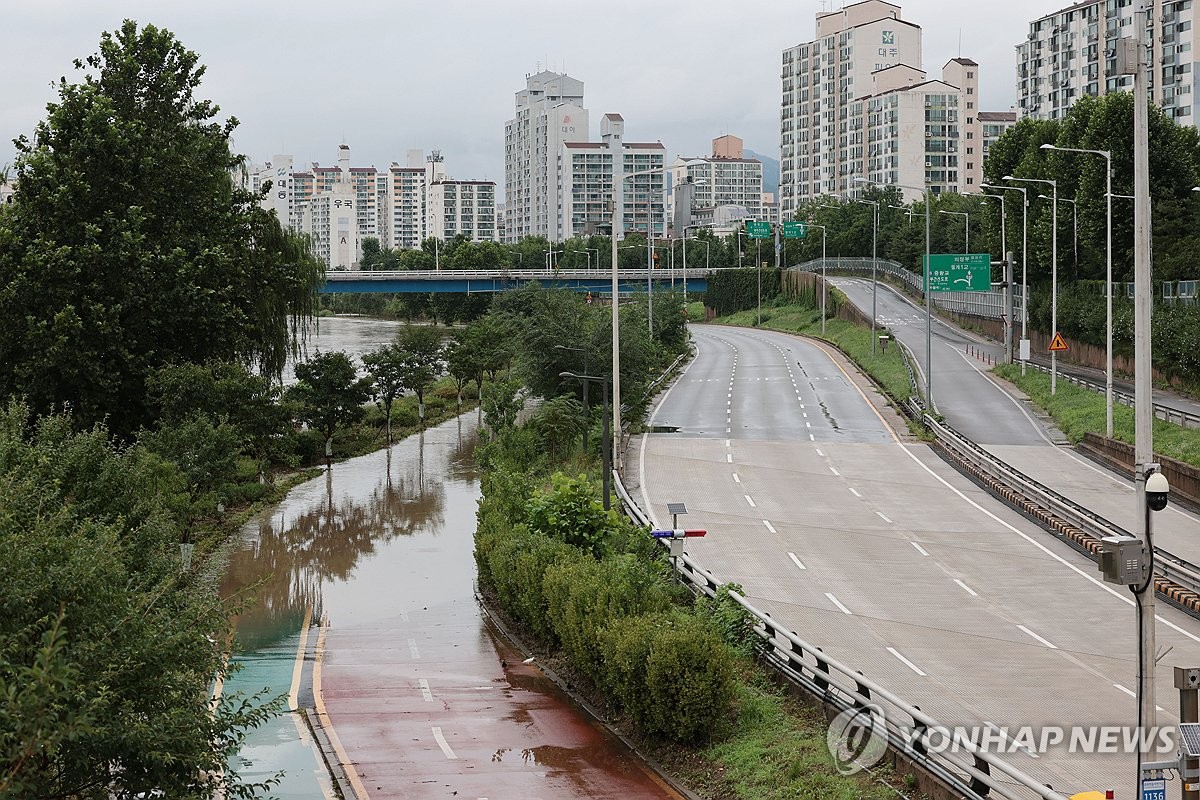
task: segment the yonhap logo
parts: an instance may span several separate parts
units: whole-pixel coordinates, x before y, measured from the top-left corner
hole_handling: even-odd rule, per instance
[[[887,752],[887,733],[882,710],[876,706],[870,705],[864,707],[847,709],[833,718],[827,732],[826,743],[838,772],[843,775],[853,775],[879,763]]]

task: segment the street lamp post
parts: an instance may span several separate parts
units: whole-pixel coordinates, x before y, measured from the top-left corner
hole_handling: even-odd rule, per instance
[[[826,285],[826,226],[814,224],[808,224],[807,227],[812,228],[819,228],[822,232],[822,270],[821,279],[822,283],[821,292],[821,309],[822,335],[824,336],[826,331],[826,296],[827,292]]]
[[[1008,322],[1005,326],[1005,357],[1008,363],[1012,363],[1012,328],[1015,323],[1013,316],[1012,264],[1009,261],[1009,253],[1007,249],[1005,198],[1004,194],[990,195],[981,192],[978,196],[983,198],[998,199],[1001,205],[1001,251],[1005,266],[1003,277],[1006,297],[1005,308]],[[981,183],[981,188],[1003,188]]]
[[[1105,168],[1106,180],[1106,349],[1106,433],[1110,439],[1113,435],[1113,414],[1114,402],[1113,379],[1113,310],[1112,287],[1112,198],[1112,152],[1107,150],[1061,147],[1047,143],[1042,145],[1042,149],[1092,154],[1104,157],[1106,164]]]
[[[1056,179],[1019,178],[1009,175],[1004,176],[1003,180],[1013,182],[1022,182],[1041,183],[1050,185],[1052,189],[1052,313],[1052,333],[1057,335],[1057,276],[1058,268],[1057,245],[1057,214],[1058,200]],[[1057,351],[1051,349],[1051,395],[1056,394],[1057,372],[1057,365],[1056,361]],[[1023,301],[1027,303],[1027,297]]]
[[[1078,239],[1077,216],[1077,205],[1076,200],[1068,198],[1058,198],[1058,202],[1064,202],[1071,203],[1073,208],[1073,265],[1074,276],[1077,281],[1078,278]],[[1045,195],[1039,195],[1039,199],[1052,199]]]
[[[1003,191],[1017,191],[1022,193],[1022,301],[1022,342],[1021,373],[1023,377],[1026,373],[1026,360],[1024,356],[1024,349],[1028,347],[1027,324],[1028,295],[1027,288],[1027,223],[1028,201],[1028,189],[1024,187],[1005,186],[982,184],[982,188],[991,188]]]
[[[582,408],[585,423],[583,427],[582,444],[584,455],[588,453],[590,419],[589,408],[589,378],[583,377],[582,382],[583,397]],[[583,354],[584,372],[588,373],[589,350],[585,348],[579,348],[556,344],[553,348],[569,352],[578,352]]]
[[[892,184],[898,188],[922,192],[925,203],[925,214],[926,240],[925,257],[923,267],[926,321],[926,411],[932,415],[934,410],[932,390],[931,301],[929,274],[930,248],[930,222],[932,201],[932,195],[927,186],[920,187],[898,184]],[[870,183],[866,178],[861,177],[853,179],[857,182]]]
[[[602,478],[603,508],[608,511],[610,507],[610,476],[611,472],[607,440],[611,434],[608,428],[609,385],[608,376],[600,377],[576,374],[568,371],[559,372],[560,377],[581,380],[587,386],[589,381],[598,381],[602,383],[602,393],[604,408],[602,427],[602,460]],[[614,396],[613,407],[620,405]],[[617,447],[614,443],[611,451],[616,454]]]
[[[873,224],[872,233],[872,322],[871,327],[872,333],[871,337],[872,355],[875,355],[876,349],[877,290],[878,286],[877,277],[877,237],[879,218],[879,200],[872,200],[856,199],[857,202],[872,206],[872,220]]]
[[[620,182],[617,178],[617,162],[614,161],[613,183],[613,193],[611,199],[611,229],[610,233],[611,257],[612,331],[612,469],[619,471],[621,463],[619,450],[621,437],[620,410],[620,370],[619,303],[618,246],[619,214],[622,204],[618,202],[618,190],[623,194],[624,181],[634,177],[663,173],[671,167],[664,166],[652,169],[621,174]],[[684,166],[703,162],[699,159],[685,162]]]
[[[944,210],[939,210],[938,214],[953,215],[959,215],[964,216],[964,253],[970,253],[969,242],[969,212],[959,212]]]

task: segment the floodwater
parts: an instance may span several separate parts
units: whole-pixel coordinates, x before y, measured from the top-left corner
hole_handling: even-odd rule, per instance
[[[236,619],[234,658],[243,667],[226,684],[224,691],[288,696],[291,708],[322,709],[347,755],[349,783],[361,800],[458,796],[472,798],[661,798],[677,796],[643,768],[640,761],[575,707],[543,673],[494,633],[475,600],[473,546],[479,478],[474,460],[479,418],[473,412],[396,443],[392,448],[334,465],[330,471],[293,489],[282,503],[246,524],[221,588],[226,596],[251,593],[255,600]],[[253,732],[229,767],[256,782],[285,773],[270,795],[288,800],[325,800],[333,796],[328,774],[302,717],[294,710]],[[319,348],[362,353],[389,341],[399,325],[371,319],[323,319]],[[319,630],[304,623],[325,621]]]
[[[344,351],[355,364],[361,368],[361,356],[390,342],[403,326],[403,322],[362,317],[339,316],[319,318],[316,330],[307,339],[304,358],[310,358],[318,352]],[[290,358],[283,371],[283,385],[289,385],[295,382],[293,363]]]

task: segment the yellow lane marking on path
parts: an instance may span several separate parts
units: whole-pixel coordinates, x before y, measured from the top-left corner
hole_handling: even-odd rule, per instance
[[[323,699],[321,687],[322,669],[325,641],[328,628],[328,621],[326,617],[322,622],[316,646],[315,660],[312,680],[316,713],[334,749],[335,753],[358,800],[369,800],[369,796],[353,764],[346,753],[328,715]]]

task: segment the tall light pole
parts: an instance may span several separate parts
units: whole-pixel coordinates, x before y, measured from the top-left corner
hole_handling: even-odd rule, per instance
[[[1058,202],[1066,202],[1072,204],[1073,212],[1073,250],[1074,276],[1077,281],[1078,278],[1078,243],[1077,210],[1077,204],[1076,200],[1068,198],[1058,198]],[[1052,199],[1045,195],[1039,195],[1039,199]]]
[[[964,253],[970,253],[969,242],[969,212],[959,212],[944,210],[939,210],[938,213],[948,215],[959,215],[964,216]]]
[[[1135,358],[1135,474],[1140,534],[1147,557],[1151,558],[1151,524],[1147,493],[1147,485],[1153,460],[1152,356],[1151,335],[1152,312],[1151,261],[1151,206],[1148,151],[1148,73],[1144,43],[1147,15],[1146,2],[1140,2],[1134,15],[1135,60],[1132,65],[1133,75],[1134,130],[1133,134],[1134,174]],[[1139,724],[1143,730],[1153,730],[1156,724],[1155,685],[1156,650],[1153,571],[1134,599],[1138,599],[1139,627],[1142,633],[1139,644]]]
[[[872,206],[872,219],[873,223],[872,234],[872,317],[871,326],[872,334],[871,339],[872,355],[875,355],[876,349],[877,290],[878,286],[876,268],[877,270],[877,237],[879,218],[879,200],[856,199],[856,202]]]
[[[1020,356],[1022,377],[1026,374],[1027,360],[1025,356],[1028,348],[1027,325],[1028,296],[1027,285],[1027,229],[1028,203],[1028,189],[1024,187],[1005,186],[981,184],[982,188],[991,188],[1003,191],[1018,191],[1022,193],[1022,321],[1021,347]]]
[[[822,232],[822,270],[821,279],[822,283],[821,292],[821,303],[820,308],[821,312],[822,334],[824,337],[826,330],[826,296],[827,292],[826,283],[826,227],[822,225],[812,224],[808,224],[807,228],[819,228]]]
[[[1048,184],[1052,189],[1052,326],[1054,336],[1058,334],[1057,321],[1057,277],[1058,267],[1057,244],[1057,214],[1058,200],[1056,179],[1017,178],[1010,175],[1004,176],[1004,180],[1012,182],[1024,182]],[[1056,361],[1057,351],[1051,349],[1051,394],[1056,395],[1057,371],[1057,365]]]
[[[926,411],[932,415],[934,411],[932,388],[931,325],[931,296],[929,274],[930,248],[930,222],[932,201],[932,195],[927,186],[918,187],[896,183],[892,185],[898,188],[921,192],[924,198],[925,206],[925,213],[926,243],[923,267],[925,303],[926,329]],[[866,178],[858,177],[853,182],[870,183]]]
[[[1113,305],[1112,282],[1112,198],[1112,151],[1062,147],[1047,143],[1041,146],[1041,149],[1094,154],[1105,158],[1106,190],[1106,359],[1106,435],[1111,438],[1113,434],[1113,414],[1114,402],[1113,379]]]
[[[611,209],[611,242],[612,347],[612,469],[621,472],[620,448],[621,432],[620,409],[621,405],[620,384],[619,294],[618,253],[617,236],[620,229],[620,211],[623,207],[623,202],[618,203],[618,191],[623,198],[625,181],[635,177],[662,173],[671,167],[664,166],[652,169],[622,174],[617,172],[617,159],[614,159],[613,166]],[[685,162],[685,166],[703,162],[699,159]]]
[[[1015,323],[1013,316],[1012,265],[1009,261],[1009,254],[1007,250],[1005,199],[1004,194],[990,195],[982,192],[975,196],[999,200],[1001,207],[1001,249],[1002,257],[1005,263],[1004,278],[1006,299],[1005,306],[1009,323],[1005,327],[1005,356],[1008,363],[1012,363],[1012,328]],[[981,188],[1003,188],[1001,187],[993,187],[987,184],[981,184]]]

